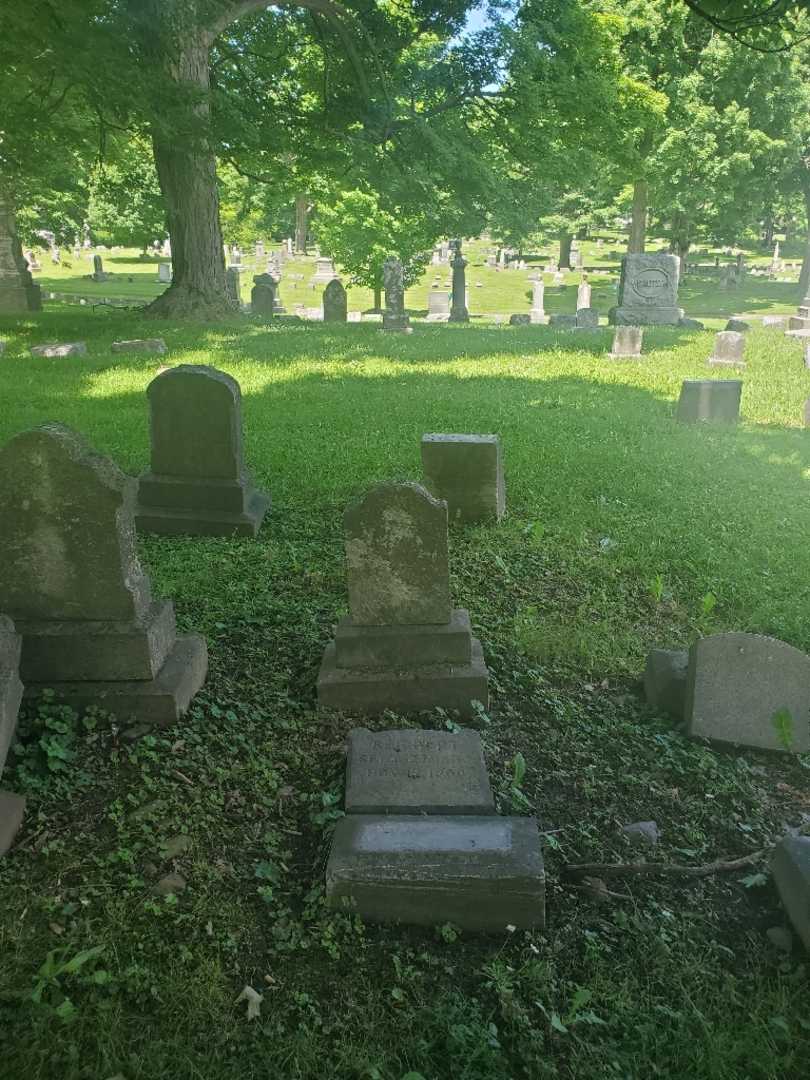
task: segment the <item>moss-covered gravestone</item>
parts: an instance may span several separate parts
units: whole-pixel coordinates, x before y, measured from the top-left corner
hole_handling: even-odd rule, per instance
[[[6,616],[0,614],[0,773],[1,777],[16,726],[18,712],[23,690],[19,675],[21,639],[15,632],[14,623]],[[8,850],[21,823],[25,804],[24,797],[0,790],[0,857]]]
[[[323,322],[328,323],[346,323],[348,316],[347,295],[344,287],[338,279],[334,277],[326,286],[323,292]]]
[[[447,502],[449,518],[454,522],[494,522],[500,520],[505,510],[505,486],[501,443],[498,435],[456,434],[424,434],[421,441],[421,454],[425,485],[433,495]]]
[[[183,713],[206,677],[207,655],[204,639],[194,635],[177,638],[173,603],[152,598],[150,583],[137,558],[134,523],[135,482],[123,474],[111,460],[95,453],[81,437],[62,425],[52,424],[16,436],[0,452],[0,607],[12,617],[22,638],[21,677],[28,697],[53,688],[59,699],[78,708],[97,704],[125,721],[170,723]]]
[[[450,600],[447,539],[447,503],[434,498],[420,485],[388,483],[375,488],[347,510],[344,517],[350,614],[337,625],[335,640],[326,649],[318,681],[319,703],[334,708],[373,713],[387,709],[420,710],[439,706],[471,716],[475,701],[488,704],[488,675],[479,641],[472,636],[468,612],[452,608]]]
[[[170,535],[187,534],[198,535],[255,536],[270,504],[269,497],[255,488],[243,464],[240,385],[231,376],[206,365],[180,365],[158,375],[148,386],[151,441],[151,470],[139,477],[137,523],[139,530]]]

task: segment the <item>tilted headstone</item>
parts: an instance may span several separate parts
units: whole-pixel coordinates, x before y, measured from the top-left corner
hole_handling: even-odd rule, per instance
[[[344,517],[350,614],[337,627],[335,641],[327,647],[318,681],[319,702],[323,705],[374,713],[387,709],[418,710],[440,706],[472,716],[475,700],[486,704],[488,675],[479,641],[472,637],[468,612],[451,608],[447,542],[447,506],[418,485],[388,483],[376,487],[348,508]]]
[[[163,283],[170,284],[172,281],[172,267],[170,263],[161,262],[158,266],[158,279],[159,283]]]
[[[428,295],[428,308],[427,321],[448,321],[450,314],[450,294],[445,292],[431,291]]]
[[[532,305],[530,313],[530,323],[540,324],[546,322],[546,317],[544,309],[544,291],[545,287],[543,277],[538,277],[532,281]]]
[[[255,537],[270,503],[269,498],[254,487],[243,463],[240,385],[229,375],[206,365],[180,365],[158,375],[147,388],[150,412],[151,470],[139,477],[137,523],[139,530],[170,535],[187,534]]]
[[[424,434],[421,441],[421,454],[425,487],[437,498],[446,501],[450,521],[465,522],[499,521],[505,510],[505,488],[501,442],[498,435],[451,434]]]
[[[713,353],[707,362],[711,367],[728,367],[745,368],[744,352],[745,348],[745,337],[743,333],[732,331],[721,331],[716,334]]]
[[[21,638],[15,631],[14,623],[6,615],[0,615],[0,779],[15,731],[19,707],[22,697],[23,687],[19,677]],[[25,804],[24,797],[0,790],[0,857],[7,852],[21,823]]]
[[[448,322],[469,322],[469,314],[467,306],[466,275],[467,260],[463,257],[461,249],[461,240],[456,240],[453,245],[454,255],[451,261],[452,271],[452,285],[451,308]]]
[[[173,603],[153,600],[150,583],[137,558],[134,522],[135,483],[110,460],[94,452],[80,436],[62,425],[50,424],[15,436],[0,452],[0,608],[12,617],[23,639],[21,673],[27,697],[50,687],[59,699],[77,708],[97,705],[122,719],[167,724],[183,713],[204,680],[207,667],[206,645],[199,636],[176,637]]]
[[[253,276],[254,285],[251,290],[251,313],[266,318],[272,318],[276,313],[276,305],[277,285],[274,277],[269,272]]]
[[[345,905],[369,922],[398,922],[431,926],[448,922],[467,930],[502,933],[508,927],[541,929],[544,925],[544,871],[536,820],[526,817],[444,815],[426,816],[348,814],[337,825],[326,873],[326,894],[329,907],[340,909]]]
[[[685,718],[689,735],[725,743],[805,754],[810,748],[810,656],[777,639],[749,633],[725,633],[699,639],[690,651],[686,688]]]
[[[628,254],[623,257],[619,288],[618,305],[609,311],[609,321],[614,324],[644,325],[653,324],[677,324],[684,314],[678,306],[679,260],[677,256],[666,254]]]
[[[772,876],[783,905],[797,933],[807,950],[810,950],[810,836],[802,835],[788,835],[778,842],[772,854],[770,866]]]
[[[613,359],[631,359],[640,357],[642,348],[643,334],[643,328],[627,325],[620,325],[615,327],[612,350],[609,355]]]
[[[371,732],[363,727],[350,731],[347,760],[345,808],[347,813],[372,814],[493,814],[495,808],[479,735],[472,731],[447,732],[417,729]]]
[[[742,385],[741,380],[683,380],[677,411],[677,419],[682,422],[695,422],[699,421],[735,423],[739,420]]]
[[[340,280],[336,278],[328,283],[323,293],[323,321],[327,323],[343,323],[347,322],[348,304],[346,291]]]
[[[383,278],[385,297],[385,308],[382,321],[384,330],[399,331],[409,329],[409,318],[405,310],[404,299],[404,276],[401,262],[396,257],[388,257],[383,263]]]

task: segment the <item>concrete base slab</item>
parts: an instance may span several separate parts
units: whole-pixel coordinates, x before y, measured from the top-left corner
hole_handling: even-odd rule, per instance
[[[789,836],[780,841],[774,850],[771,861],[771,869],[781,900],[796,931],[807,949],[810,950],[810,836]]]
[[[10,848],[21,825],[25,807],[25,798],[9,792],[0,791],[0,858],[4,855]]]
[[[350,908],[367,921],[435,926],[448,922],[468,930],[505,934],[507,926],[522,928],[543,928],[545,920],[544,899],[545,877],[537,825],[534,819],[522,817],[436,816],[432,817],[351,815],[341,820],[336,828],[326,874],[326,901],[332,909]]]
[[[471,644],[471,662],[467,664],[451,664],[416,667],[411,669],[390,668],[373,670],[361,669],[342,669],[337,666],[335,642],[326,647],[317,683],[318,699],[320,706],[346,711],[374,715],[389,709],[401,712],[429,710],[438,707],[459,712],[465,718],[476,714],[472,703],[479,700],[485,709],[488,705],[488,674],[480,642],[473,637]]]
[[[198,635],[189,635],[178,638],[164,665],[154,679],[138,681],[43,682],[26,684],[24,695],[25,699],[38,698],[44,689],[52,689],[58,701],[80,711],[95,706],[114,714],[121,724],[136,723],[165,726],[178,720],[187,709],[192,699],[204,683],[208,665],[206,640]]]
[[[608,313],[608,321],[610,325],[632,325],[636,326],[653,325],[677,325],[684,316],[684,310],[680,308],[667,306],[657,307],[651,304],[650,307],[636,307],[618,306],[610,309]]]
[[[255,538],[271,503],[269,496],[255,490],[250,497],[245,511],[241,513],[213,510],[183,510],[139,504],[136,513],[136,526],[139,531],[164,535],[237,536]]]
[[[471,660],[472,630],[468,612],[463,609],[453,609],[448,624],[369,626],[353,624],[350,616],[345,616],[337,626],[335,636],[336,666],[347,669],[382,669],[394,666],[413,667],[438,664],[469,664]]]

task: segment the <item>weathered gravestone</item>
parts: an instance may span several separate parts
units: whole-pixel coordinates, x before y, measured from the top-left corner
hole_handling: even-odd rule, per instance
[[[509,318],[509,325],[516,326],[531,325],[531,317],[530,313],[512,313]]]
[[[420,925],[452,923],[468,930],[504,933],[507,928],[542,928],[544,924],[544,870],[536,821],[527,817],[445,815],[425,816],[347,814],[337,825],[326,873],[326,897],[331,908],[349,907],[370,922],[401,922]]]
[[[785,330],[788,328],[788,318],[785,316],[763,316],[762,321],[762,325],[764,329]]]
[[[789,317],[788,324],[788,330],[793,331],[810,330],[810,317],[798,315]]]
[[[103,270],[103,261],[100,255],[97,254],[93,256],[93,266],[94,268],[92,276],[93,281],[98,282],[103,282],[107,281],[110,275]]]
[[[29,310],[41,310],[41,295],[40,286],[34,281],[22,252],[22,248],[16,232],[15,221],[11,208],[0,195],[0,314],[21,312]]]
[[[544,307],[544,291],[545,287],[543,277],[538,277],[532,281],[532,305],[530,313],[530,322],[534,324],[541,324],[547,322]]]
[[[327,285],[323,293],[323,321],[327,323],[343,323],[347,322],[348,307],[346,290],[338,278],[334,278]]]
[[[591,307],[591,297],[592,291],[591,286],[588,282],[583,280],[578,286],[577,297],[577,310]]]
[[[498,435],[456,434],[424,434],[421,441],[421,455],[425,487],[437,498],[447,501],[449,520],[462,523],[500,520],[505,510],[505,488],[501,442]]]
[[[629,325],[618,325],[615,329],[612,349],[609,355],[611,359],[638,359],[641,355],[643,336],[643,328]]]
[[[326,284],[338,275],[333,263],[332,259],[320,257],[316,259],[316,272],[310,280],[310,285]]]
[[[153,600],[149,581],[137,559],[134,523],[135,483],[109,459],[95,453],[80,436],[62,425],[50,424],[14,437],[0,452],[0,608],[12,617],[23,639],[21,673],[26,696],[37,696],[45,687],[55,691],[58,699],[80,709],[95,704],[125,720],[167,724],[183,713],[204,680],[207,664],[205,640],[195,635],[177,638],[173,603]]]
[[[269,506],[269,498],[254,487],[243,461],[240,385],[230,376],[206,365],[179,365],[158,375],[147,388],[150,410],[151,470],[139,477],[137,523],[139,530],[170,535],[187,534],[200,535],[255,536]]]
[[[241,305],[241,268],[234,266],[229,266],[226,270],[226,293],[230,300],[237,305]]]
[[[690,650],[684,714],[689,734],[695,737],[759,748],[804,753],[810,749],[810,657],[799,650],[774,638],[749,633],[726,633],[699,639]]]
[[[70,343],[53,344],[38,346],[31,346],[30,351],[32,356],[51,358],[63,357],[80,355],[83,356],[87,354],[87,347],[85,342],[68,342]]]
[[[415,729],[386,731],[373,733],[363,728],[350,731],[347,763],[345,807],[347,813],[372,814],[492,814],[496,810],[478,733],[470,731],[449,732]]]
[[[21,649],[21,638],[16,634],[13,622],[6,616],[0,614],[0,773],[1,777],[16,727],[18,711],[24,688],[19,678],[19,669]],[[7,852],[21,823],[25,804],[24,797],[0,790],[0,857]]]
[[[427,321],[438,322],[445,322],[449,320],[450,312],[450,294],[445,292],[431,291],[428,295],[428,308]]]
[[[402,263],[396,257],[387,257],[383,265],[383,277],[385,296],[385,308],[382,321],[384,330],[393,331],[404,331],[409,329],[409,318],[405,310],[404,301],[404,279]]]
[[[158,279],[159,283],[171,284],[172,279],[172,266],[168,263],[161,262],[158,266]]]
[[[623,256],[619,288],[618,305],[609,311],[609,321],[614,324],[644,325],[651,324],[677,324],[684,314],[678,306],[679,261],[677,256],[666,254],[649,255],[643,254],[631,254]]]
[[[577,315],[563,314],[551,314],[549,317],[549,324],[553,329],[561,330],[576,329],[578,324],[577,321]]]
[[[730,423],[735,423],[739,420],[742,385],[742,380],[683,380],[676,415],[677,419],[682,422],[695,422],[700,421]]]
[[[266,318],[272,318],[276,312],[277,304],[277,284],[275,278],[269,273],[254,275],[253,280],[254,284],[251,290],[251,313]]]
[[[751,328],[751,324],[745,320],[737,317],[731,317],[728,321],[725,328],[726,331],[733,331],[741,333],[748,332]]]
[[[318,699],[323,706],[373,713],[387,709],[420,710],[440,706],[470,716],[476,711],[473,702],[488,703],[488,675],[480,644],[472,635],[468,612],[451,608],[448,570],[447,506],[418,485],[388,483],[376,487],[348,508],[344,517],[350,614],[338,624],[334,641],[326,649],[318,681]]]
[[[785,836],[775,847],[771,860],[771,872],[781,900],[794,927],[806,949],[810,950],[810,836]]]
[[[576,315],[576,324],[577,328],[593,329],[598,327],[599,323],[599,314],[597,309],[585,307],[586,308],[578,308]]]
[[[745,348],[745,337],[743,333],[734,331],[723,331],[716,334],[713,353],[707,362],[712,367],[728,367],[745,368],[744,352]]]
[[[115,354],[133,352],[152,354],[165,354],[168,350],[164,339],[158,338],[152,339],[137,339],[116,341],[111,344],[111,351]]]
[[[468,261],[463,257],[461,240],[453,240],[454,256],[451,262],[452,270],[452,289],[451,308],[448,322],[469,322],[469,316],[466,297],[466,278],[465,269]]]

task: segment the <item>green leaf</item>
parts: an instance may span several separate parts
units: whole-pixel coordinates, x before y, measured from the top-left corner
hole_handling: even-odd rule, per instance
[[[766,884],[768,880],[768,875],[760,872],[756,872],[746,876],[738,880],[747,888],[760,887]]]
[[[550,1021],[552,1028],[563,1034],[568,1034],[568,1029],[562,1021],[558,1014],[556,1012],[552,1012],[550,1016]]]
[[[520,788],[525,777],[526,771],[526,762],[524,757],[521,752],[517,752],[514,757],[512,762],[513,776],[513,787]]]

